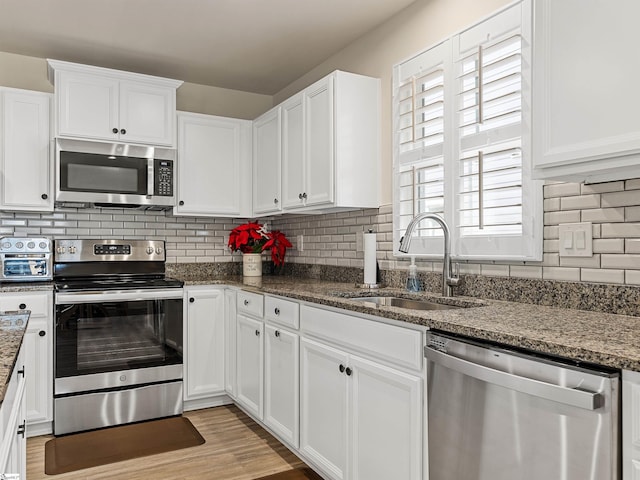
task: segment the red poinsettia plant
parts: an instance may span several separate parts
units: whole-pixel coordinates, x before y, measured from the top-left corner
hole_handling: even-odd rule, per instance
[[[266,250],[270,250],[272,260],[277,267],[284,264],[286,249],[293,246],[283,233],[277,230],[270,231],[263,225],[257,222],[250,222],[238,226],[231,230],[228,243],[229,248],[233,251],[239,251],[243,253],[261,253]]]

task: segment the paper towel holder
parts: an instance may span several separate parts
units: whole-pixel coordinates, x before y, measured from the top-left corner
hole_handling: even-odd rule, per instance
[[[381,288],[381,286],[377,281],[379,277],[379,268],[377,260],[375,263],[375,278],[376,282],[372,283],[366,283],[356,284],[356,287],[364,289],[377,289]],[[374,229],[370,229],[366,232],[370,234],[374,233]],[[366,273],[365,276],[366,278]]]

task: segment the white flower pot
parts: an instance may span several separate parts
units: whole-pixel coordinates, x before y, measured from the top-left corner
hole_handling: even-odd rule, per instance
[[[254,277],[258,277],[262,276],[262,254],[256,253],[243,253],[243,276]]]

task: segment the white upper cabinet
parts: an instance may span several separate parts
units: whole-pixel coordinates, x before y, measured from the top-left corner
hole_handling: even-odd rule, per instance
[[[176,89],[181,85],[181,81],[64,62],[49,60],[49,79],[55,85],[56,113],[56,137],[85,138],[111,141],[168,146],[175,147]]]
[[[283,209],[297,211],[340,208],[375,208],[379,206],[380,132],[380,84],[378,79],[336,71],[282,103],[282,187]]]
[[[288,209],[303,207],[302,195],[304,188],[304,142],[303,123],[304,119],[303,100],[303,94],[300,93],[286,100],[282,105],[282,186],[283,208]]]
[[[281,108],[278,106],[262,115],[253,122],[253,212],[260,215],[278,213],[281,209],[282,202],[281,195]]]
[[[50,116],[51,94],[4,88],[0,90],[0,157],[1,180],[0,185],[0,209],[16,211],[53,211],[53,178],[50,159]]]
[[[589,2],[588,7],[580,0],[536,0],[534,4],[533,109],[533,146],[534,174],[540,178],[593,182],[637,177],[640,148],[640,96],[635,95],[637,79],[640,74],[637,49],[640,39],[637,20],[640,16],[640,3],[635,0],[621,0],[614,2]]]
[[[251,121],[183,112],[178,112],[178,125],[177,194],[178,206],[174,208],[174,214],[194,216],[232,216],[247,217],[251,216]]]

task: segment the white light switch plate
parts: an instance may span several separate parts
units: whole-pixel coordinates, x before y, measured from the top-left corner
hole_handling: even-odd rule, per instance
[[[579,223],[559,224],[559,253],[560,257],[590,257],[593,255],[592,236],[592,223],[588,222]]]

